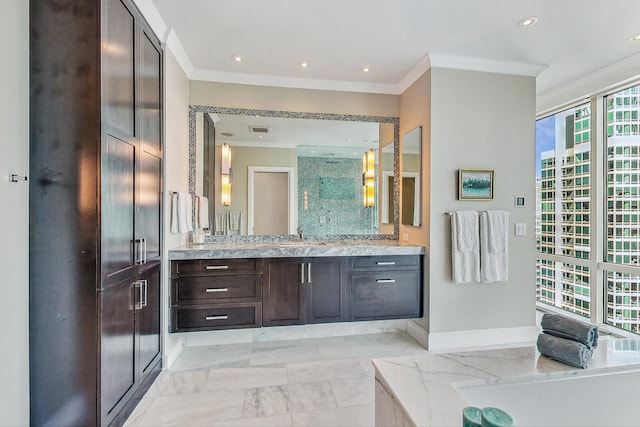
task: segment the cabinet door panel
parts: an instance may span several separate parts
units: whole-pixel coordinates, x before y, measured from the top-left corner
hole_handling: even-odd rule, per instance
[[[105,40],[103,40],[103,78],[105,87],[104,101],[106,124],[116,128],[128,136],[135,136],[135,55],[136,37],[134,13],[121,1],[106,2],[107,10],[104,16],[106,21]]]
[[[311,282],[304,286],[309,286],[310,292],[310,307],[307,321],[310,323],[344,321],[346,317],[346,310],[343,274],[343,262],[339,260],[326,261],[318,259],[315,259],[307,265],[311,270],[310,276]]]
[[[140,71],[140,140],[143,149],[148,149],[160,151],[161,147],[161,117],[160,113],[161,105],[161,54],[158,47],[150,40],[145,31],[143,31],[141,46]]]
[[[135,147],[127,142],[108,135],[104,151],[102,187],[102,249],[103,275],[107,276],[130,267],[134,262],[133,256],[134,250],[133,244],[134,230],[135,200],[134,188],[135,182]]]
[[[304,323],[304,310],[303,291],[301,282],[302,270],[302,263],[298,260],[270,260],[268,264],[267,275],[267,285],[264,294],[263,306],[264,312],[264,325],[276,325],[299,324]]]
[[[140,304],[140,308],[138,312],[139,362],[140,373],[143,377],[147,370],[151,368],[151,364],[160,353],[160,265],[142,274],[140,279],[144,281],[144,288],[142,293],[144,297]]]
[[[161,234],[161,159],[141,149],[138,160],[139,162],[139,185],[136,224],[136,237],[139,239],[145,239],[146,259],[149,261],[161,258],[161,254],[160,238]]]
[[[101,387],[102,415],[104,419],[118,403],[135,385],[135,325],[136,287],[134,281],[129,279],[118,283],[102,292],[101,296]]]
[[[393,318],[407,318],[420,316],[421,296],[421,276],[420,271],[388,271],[390,272],[352,273],[350,294],[351,302],[351,320],[359,320]]]

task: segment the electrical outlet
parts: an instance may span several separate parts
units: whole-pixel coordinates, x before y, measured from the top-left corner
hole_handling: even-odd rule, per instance
[[[403,241],[407,241],[409,240],[409,236],[408,233],[403,233],[402,238]]]
[[[526,223],[516,223],[515,226],[515,235],[520,236],[525,236],[526,234]]]

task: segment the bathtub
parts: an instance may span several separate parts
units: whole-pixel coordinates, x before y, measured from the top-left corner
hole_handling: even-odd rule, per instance
[[[640,426],[640,369],[623,371],[601,370],[578,371],[574,376],[561,378],[547,377],[535,380],[530,379],[520,382],[516,379],[493,384],[461,385],[455,386],[473,405],[481,408],[489,406],[501,408],[510,414],[514,419],[516,426]]]

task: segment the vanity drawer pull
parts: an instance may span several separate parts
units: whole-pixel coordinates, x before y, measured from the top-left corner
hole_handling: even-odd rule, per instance
[[[230,267],[227,265],[215,265],[211,266],[206,266],[205,269],[208,270],[222,270],[227,269]]]
[[[376,279],[376,283],[394,283],[397,281],[394,279]]]
[[[224,292],[228,292],[228,288],[208,288],[204,291],[207,293]]]
[[[394,261],[379,261],[375,263],[377,264],[375,265],[382,265],[380,266],[390,265],[394,265],[397,263]]]
[[[210,320],[227,320],[228,318],[228,316],[226,315],[217,315],[213,316],[207,316],[206,315],[205,320],[209,321]]]

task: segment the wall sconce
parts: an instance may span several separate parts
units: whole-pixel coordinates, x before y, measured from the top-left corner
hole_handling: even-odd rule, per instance
[[[303,193],[303,206],[304,210],[308,210],[308,191],[305,190]]]
[[[362,170],[363,190],[363,207],[373,207],[375,204],[375,154],[372,149],[367,151],[363,155],[363,166]]]
[[[221,147],[221,204],[224,206],[229,206],[231,201],[232,168],[231,167],[231,151],[229,145],[224,142]]]

